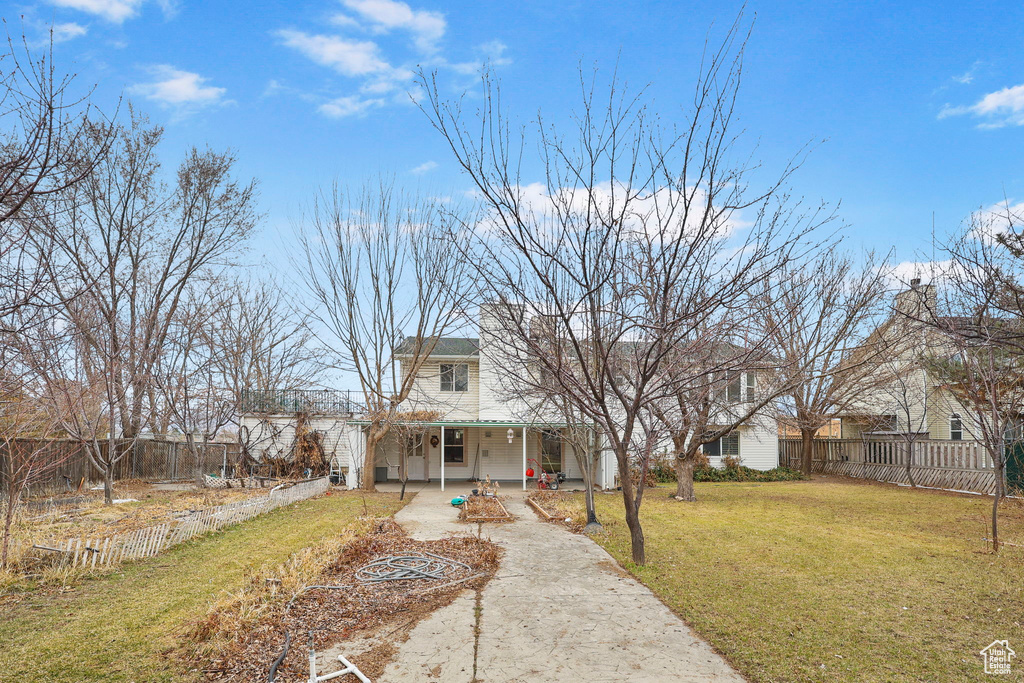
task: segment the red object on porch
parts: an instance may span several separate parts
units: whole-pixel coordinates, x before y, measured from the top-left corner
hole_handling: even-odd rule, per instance
[[[526,470],[526,476],[529,477],[533,477],[534,475],[534,471],[531,467]]]

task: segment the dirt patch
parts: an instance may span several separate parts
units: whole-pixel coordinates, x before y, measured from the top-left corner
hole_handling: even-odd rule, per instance
[[[601,560],[596,563],[595,566],[608,573],[616,576],[629,578],[631,575],[616,563],[608,560]]]
[[[205,661],[190,661],[190,667],[198,667],[210,681],[266,681],[270,667],[283,650],[286,634],[291,636],[290,648],[278,668],[277,683],[308,681],[310,637],[318,654],[318,674],[339,669],[337,654],[343,654],[371,679],[382,674],[396,652],[396,644],[403,642],[416,624],[437,609],[451,603],[464,589],[481,589],[496,571],[500,552],[495,544],[467,535],[432,541],[410,540],[392,519],[379,521],[371,531],[345,546],[337,558],[315,582],[320,585],[346,586],[340,589],[311,589],[297,595],[289,607],[279,602],[266,606],[264,614],[251,622],[243,632],[231,632],[227,639],[222,632],[233,619],[214,612],[193,626],[187,635],[192,652],[201,651],[201,641],[224,640],[223,648]],[[385,557],[411,552],[436,554],[467,566],[453,567],[442,580],[405,579],[373,583],[362,583],[356,572],[369,562]]]

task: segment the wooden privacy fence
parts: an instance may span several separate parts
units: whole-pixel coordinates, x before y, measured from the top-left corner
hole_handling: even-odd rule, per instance
[[[106,537],[86,537],[70,539],[52,544],[38,544],[34,546],[39,551],[61,553],[61,565],[73,568],[91,568],[115,565],[124,561],[152,557],[171,547],[196,537],[255,517],[266,512],[325,493],[329,487],[329,480],[325,477],[297,483],[289,488],[274,488],[268,495],[249,498],[220,506],[192,512],[178,519],[142,529]]]
[[[887,482],[909,484],[906,468],[908,460],[915,485],[990,494],[995,492],[995,476],[991,460],[980,443],[972,441],[918,440],[911,444],[897,440],[837,439],[815,439],[812,463],[812,472],[844,475]],[[779,439],[779,463],[796,469],[800,467],[802,442],[798,439]]]
[[[114,467],[114,479],[178,480],[194,478],[196,473],[196,457],[184,442],[160,439],[137,439],[134,444],[123,442],[117,446],[129,450]],[[29,495],[55,494],[77,488],[82,481],[89,485],[103,482],[100,473],[92,467],[84,447],[80,442],[64,439],[44,440],[19,439],[15,442],[29,449],[42,448],[39,458],[42,462],[57,462],[56,466],[46,468],[46,475],[30,485]],[[200,443],[197,447],[199,454],[199,471],[209,474],[222,474],[225,467],[230,468],[238,462],[241,450],[238,443],[211,443],[204,445]],[[108,441],[99,444],[104,456],[109,449]],[[0,468],[4,467],[7,458],[0,457]],[[0,475],[0,483],[6,479]]]

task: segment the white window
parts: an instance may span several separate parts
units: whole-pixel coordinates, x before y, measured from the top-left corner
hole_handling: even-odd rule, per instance
[[[728,371],[725,376],[727,384],[726,387],[726,401],[729,403],[753,402],[755,394],[755,374],[751,372],[744,373],[740,372]]]
[[[950,417],[950,440],[963,440],[963,431],[962,420],[959,414],[954,413]]]
[[[467,364],[440,364],[440,390],[443,392],[465,392],[469,390],[469,373]]]
[[[709,457],[724,457],[726,456],[739,457],[739,433],[735,431],[717,440],[703,446],[705,455]]]
[[[742,373],[726,372],[726,379],[727,384],[726,389],[726,401],[729,403],[737,403],[741,401],[742,381]]]

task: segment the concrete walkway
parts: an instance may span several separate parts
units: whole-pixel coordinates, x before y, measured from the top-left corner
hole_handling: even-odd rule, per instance
[[[506,549],[497,574],[480,593],[470,590],[417,625],[380,681],[392,682],[441,680],[450,683],[572,681],[740,681],[745,680],[641,584],[624,573],[605,551],[588,538],[540,521],[524,503],[522,492],[513,492],[506,507],[519,519],[511,524],[484,524],[482,534]],[[395,518],[413,538],[428,540],[477,529],[457,522],[457,510],[447,502],[469,486],[449,484],[447,492],[425,486]]]

